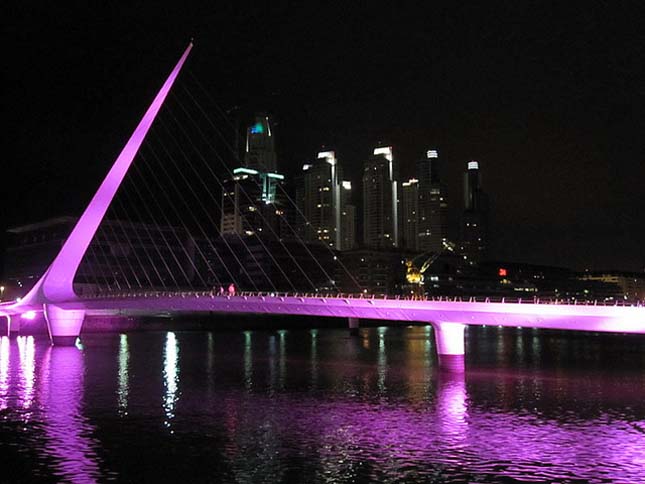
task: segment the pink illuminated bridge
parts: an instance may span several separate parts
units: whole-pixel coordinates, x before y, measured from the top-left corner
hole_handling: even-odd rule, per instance
[[[98,297],[79,297],[73,290],[73,279],[92,239],[155,118],[192,48],[190,43],[173,69],[49,268],[28,294],[18,302],[0,305],[0,316],[8,317],[10,327],[22,317],[34,317],[35,313],[44,313],[53,345],[73,345],[79,335],[86,315],[124,314],[141,315],[194,313],[201,312],[318,316],[348,319],[350,328],[357,328],[360,318],[405,322],[420,322],[433,325],[440,367],[461,371],[464,367],[464,332],[466,325],[489,325],[581,331],[645,334],[645,308],[641,306],[618,306],[567,304],[543,304],[536,301],[510,303],[449,300],[423,300],[342,295],[326,296],[315,294],[244,293],[232,296],[222,296],[207,292],[161,292],[151,291],[105,295]]]

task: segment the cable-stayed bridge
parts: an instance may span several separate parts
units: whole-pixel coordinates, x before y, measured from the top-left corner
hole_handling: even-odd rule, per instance
[[[464,363],[464,332],[466,325],[489,325],[645,334],[645,307],[619,306],[523,303],[495,303],[470,300],[434,300],[394,297],[374,297],[360,292],[345,294],[335,291],[332,261],[352,277],[326,245],[327,255],[304,242],[301,227],[308,223],[279,182],[279,174],[268,172],[254,180],[259,171],[248,168],[237,173],[248,178],[236,184],[237,195],[248,202],[260,196],[261,206],[248,205],[258,219],[262,234],[237,230],[225,236],[213,214],[223,210],[228,187],[212,166],[215,160],[229,177],[235,176],[226,158],[235,158],[236,146],[229,142],[190,91],[184,88],[189,103],[174,99],[172,108],[165,102],[191,50],[192,42],[182,55],[48,269],[22,300],[0,305],[0,314],[10,320],[30,311],[44,312],[53,345],[73,344],[80,333],[85,315],[120,313],[143,314],[208,312],[316,316],[348,318],[350,328],[357,328],[359,318],[430,323],[433,327],[441,366],[462,370]],[[82,266],[88,266],[87,278],[94,279],[95,290],[78,295],[74,282]],[[212,137],[193,121],[201,115],[218,135]],[[299,218],[289,220],[280,208],[278,201],[298,211]],[[108,272],[91,270],[96,265],[115,266]],[[156,133],[153,125],[163,107],[167,116],[159,120]],[[151,131],[158,145],[143,144]],[[196,243],[191,234],[196,232],[204,243]],[[220,155],[222,145],[233,155]],[[133,214],[139,223],[125,222]],[[224,193],[221,199],[213,194],[214,189]],[[110,209],[113,216],[103,223]],[[303,291],[302,283],[312,288]],[[164,179],[167,187],[158,187]],[[331,285],[331,291],[320,290]]]

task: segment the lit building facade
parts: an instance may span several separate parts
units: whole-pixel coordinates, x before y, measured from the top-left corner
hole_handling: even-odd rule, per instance
[[[282,221],[285,216],[285,205],[281,190],[278,186],[284,183],[284,176],[277,173],[263,173],[244,167],[234,168],[232,177],[223,181],[222,200],[221,204],[222,210],[220,229],[221,234],[258,235],[275,235],[280,236]]]
[[[448,208],[446,196],[446,189],[440,178],[439,158],[438,151],[433,149],[426,152],[426,156],[417,162],[418,192],[418,233],[417,249],[424,252],[441,252],[447,237],[447,212]]]
[[[398,197],[398,168],[395,162],[391,146],[375,148],[373,155],[365,164],[362,178],[363,186],[363,241],[366,246],[372,248],[387,248],[398,247],[399,242]]]
[[[317,158],[313,163],[304,165],[300,182],[296,190],[298,202],[304,219],[298,224],[307,241],[319,241],[334,249],[341,250],[353,248],[355,236],[355,211],[351,201],[351,183],[347,181],[342,181],[342,171],[334,151],[324,151],[318,153]]]
[[[234,169],[231,177],[223,181],[220,229],[221,234],[237,234],[243,236],[284,237],[286,222],[284,187],[284,175],[277,173],[276,153],[274,141],[275,137],[270,118],[264,115],[256,115],[253,122],[246,130],[246,141],[243,166]]]
[[[297,196],[304,219],[304,231],[305,239],[309,241],[320,241],[332,248],[341,248],[341,229],[340,225],[341,215],[341,186],[338,162],[334,151],[319,152],[316,160],[312,163],[303,165],[302,182],[297,189]]]

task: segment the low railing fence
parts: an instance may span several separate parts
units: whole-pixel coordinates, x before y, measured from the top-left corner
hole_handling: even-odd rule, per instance
[[[85,293],[79,296],[83,299],[119,299],[152,298],[229,298],[299,298],[303,300],[309,299],[324,300],[332,299],[385,300],[419,301],[438,302],[494,303],[525,304],[605,306],[645,307],[645,301],[601,300],[594,300],[571,298],[512,297],[500,296],[485,297],[481,296],[458,296],[378,295],[363,293],[332,293],[310,292],[281,292],[269,291],[263,292],[241,291],[197,291],[181,290],[177,291],[155,290],[130,290],[126,291],[105,291],[93,293]]]

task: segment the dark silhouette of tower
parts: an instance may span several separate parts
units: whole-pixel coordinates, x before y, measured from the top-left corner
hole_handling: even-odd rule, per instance
[[[485,255],[487,244],[488,206],[488,199],[481,186],[481,180],[479,168],[479,163],[476,161],[471,161],[467,163],[467,169],[464,175],[464,211],[461,224],[461,242],[460,247],[462,253],[470,263],[476,263],[483,259]]]
[[[417,162],[418,194],[418,215],[417,219],[418,229],[418,249],[425,252],[429,251],[440,252],[443,248],[443,244],[447,236],[447,212],[446,189],[440,178],[438,150],[428,150],[425,157]]]

